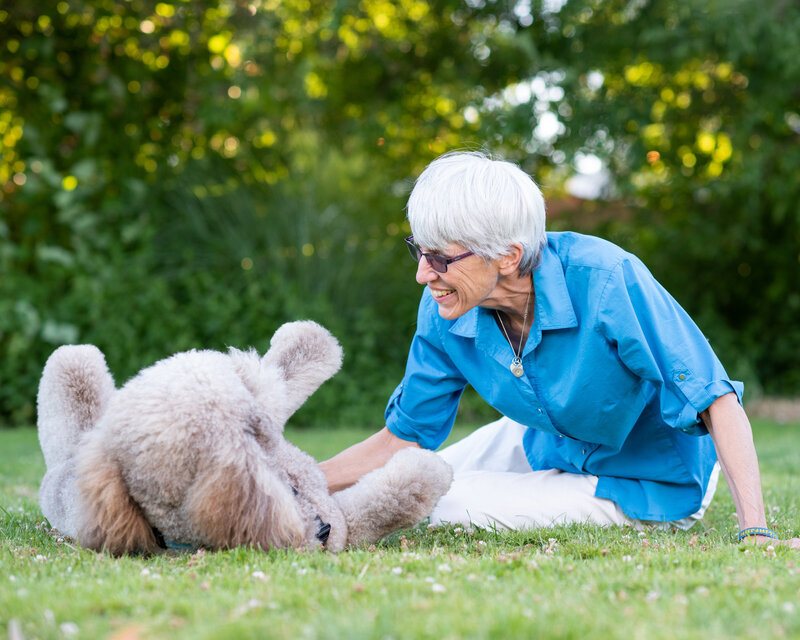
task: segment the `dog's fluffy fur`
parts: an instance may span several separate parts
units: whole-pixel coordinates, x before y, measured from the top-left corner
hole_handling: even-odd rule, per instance
[[[448,465],[432,452],[407,448],[347,490],[329,496],[324,476],[315,460],[283,438],[284,423],[309,396],[340,368],[342,355],[338,343],[324,328],[310,321],[285,324],[275,333],[266,356],[230,349],[227,354],[211,351],[184,351],[144,370],[117,391],[101,351],[90,345],[60,347],[51,355],[43,371],[38,394],[38,430],[47,468],[40,490],[40,505],[51,525],[90,548],[116,554],[159,551],[155,527],[167,540],[214,549],[241,546],[309,548],[317,546],[320,520],[332,525],[326,547],[335,552],[349,545],[374,542],[391,532],[422,521],[449,487],[453,475]]]

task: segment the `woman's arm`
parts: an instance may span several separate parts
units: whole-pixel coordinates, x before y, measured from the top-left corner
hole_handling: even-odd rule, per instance
[[[361,477],[370,471],[384,465],[397,451],[410,446],[420,447],[416,442],[403,440],[395,435],[386,427],[365,440],[346,449],[332,458],[323,462],[319,465],[325,474],[331,493],[342,490],[352,485]]]
[[[731,393],[720,397],[703,413],[702,417],[713,440],[722,470],[731,491],[738,518],[740,530],[752,527],[767,527],[758,463],[750,423],[735,394]],[[793,538],[784,542],[800,549],[800,539]],[[755,536],[758,543],[778,541],[765,536]]]

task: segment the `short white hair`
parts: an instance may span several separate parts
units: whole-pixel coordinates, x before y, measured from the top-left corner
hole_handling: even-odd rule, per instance
[[[540,190],[531,177],[514,164],[498,159],[480,151],[447,153],[430,163],[416,181],[407,205],[407,215],[416,243],[432,251],[444,252],[448,243],[455,243],[485,259],[492,260],[510,253],[510,246],[515,243],[522,245],[523,254],[519,267],[520,276],[530,274],[540,263],[542,251],[546,243],[545,224],[545,203]]]

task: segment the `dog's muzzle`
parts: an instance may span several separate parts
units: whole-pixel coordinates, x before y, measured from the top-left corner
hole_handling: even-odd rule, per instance
[[[326,545],[331,529],[331,524],[323,522],[319,515],[315,515],[315,520],[319,526],[318,531],[316,537],[321,543],[324,547]],[[294,496],[296,497],[299,493],[297,489],[292,486],[291,488]]]

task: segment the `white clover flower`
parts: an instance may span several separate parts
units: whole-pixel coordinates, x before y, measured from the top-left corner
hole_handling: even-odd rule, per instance
[[[394,575],[400,575],[403,573],[403,569],[400,567],[395,567],[391,570]]]
[[[447,590],[445,586],[441,584],[437,583],[433,583],[435,584],[432,584],[432,591],[435,593],[445,593]]]

